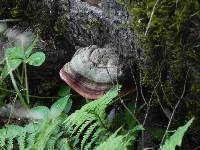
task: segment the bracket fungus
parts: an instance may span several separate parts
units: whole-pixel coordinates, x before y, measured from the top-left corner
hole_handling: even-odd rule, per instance
[[[127,60],[124,60],[120,58],[118,53],[113,49],[109,48],[98,48],[98,47],[94,45],[85,48],[81,48],[77,50],[70,62],[66,63],[62,69],[60,71],[60,75],[61,79],[65,81],[68,85],[82,96],[87,98],[90,99],[97,99],[107,92],[114,85],[118,84],[125,85],[127,86],[131,84],[133,85],[133,82],[130,82],[130,77],[131,75],[129,71],[130,66],[128,65]]]
[[[83,2],[87,2],[89,5],[97,7],[100,7],[101,0],[82,0]]]

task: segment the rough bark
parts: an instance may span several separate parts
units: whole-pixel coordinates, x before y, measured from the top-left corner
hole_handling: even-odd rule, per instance
[[[130,15],[122,4],[117,3],[116,0],[103,0],[100,7],[94,6],[80,0],[44,0],[42,1],[32,0],[28,5],[27,0],[20,0],[18,4],[5,1],[0,2],[0,19],[15,18],[22,18],[30,27],[40,29],[40,36],[45,42],[45,46],[44,50],[47,56],[47,61],[45,65],[41,67],[41,72],[48,73],[58,74],[60,68],[62,68],[63,64],[70,61],[77,48],[82,47],[87,47],[91,45],[96,45],[102,48],[109,47],[118,51],[119,54],[125,59],[132,60],[134,63],[143,60],[139,63],[144,63],[146,68],[150,70],[150,72],[147,76],[147,72],[142,72],[144,76],[155,79],[155,83],[150,86],[155,86],[158,79],[162,80],[162,84],[157,91],[162,100],[164,98],[163,104],[167,107],[167,103],[165,99],[167,93],[167,99],[172,100],[172,104],[176,104],[177,96],[182,94],[183,84],[184,84],[187,79],[187,87],[184,95],[185,107],[190,108],[192,113],[199,114],[199,93],[199,80],[199,56],[198,47],[195,48],[193,53],[186,47],[194,43],[199,45],[199,17],[189,20],[184,30],[183,35],[180,35],[183,40],[181,44],[187,49],[184,51],[180,50],[176,51],[173,50],[173,45],[167,45],[162,49],[153,49],[150,53],[147,51],[151,58],[146,61],[143,57],[144,50],[140,48],[138,41],[135,35],[131,30],[131,25],[132,21]],[[174,66],[170,61],[174,63],[180,62],[181,70],[188,71],[188,79],[182,71],[181,78],[182,79],[173,79],[177,74],[171,70]],[[182,112],[183,108],[177,111],[177,114],[187,114],[186,109]],[[162,70],[162,76],[155,68],[160,65]],[[142,75],[140,79],[152,84],[151,79],[146,81]],[[183,121],[185,117],[184,115],[180,115],[179,120]],[[18,8],[18,13],[14,14],[14,8]],[[151,120],[147,123],[146,127],[151,126]],[[162,43],[153,40],[154,45]],[[1,8],[6,8],[6,5],[12,9],[1,9]],[[178,57],[176,62],[174,61],[175,57]],[[158,99],[154,94],[154,100]],[[10,26],[16,23],[9,23]],[[163,94],[163,87],[166,93]],[[140,66],[142,71],[144,66]],[[19,23],[15,22],[20,26],[21,22]],[[128,4],[128,0],[124,2]],[[139,19],[135,22],[138,23]],[[188,60],[189,57],[192,61]],[[24,12],[21,10],[27,10]],[[138,75],[140,72],[136,72]]]

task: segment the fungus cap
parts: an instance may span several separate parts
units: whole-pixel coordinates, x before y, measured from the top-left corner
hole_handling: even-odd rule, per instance
[[[99,5],[101,2],[101,0],[83,0],[81,1],[86,2],[90,5],[97,7],[99,7]]]
[[[81,95],[89,99],[97,99],[105,94],[113,85],[118,84],[125,83],[124,79],[125,80],[127,76],[127,64],[123,61],[120,60],[119,54],[116,53],[116,51],[110,48],[98,48],[98,47],[94,45],[85,48],[81,48],[77,50],[70,62],[66,63],[62,69],[60,71],[60,75],[61,79],[65,81],[69,86]]]

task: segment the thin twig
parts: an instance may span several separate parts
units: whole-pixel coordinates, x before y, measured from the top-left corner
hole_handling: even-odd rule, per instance
[[[179,1],[179,0],[176,0],[176,9]]]
[[[14,111],[13,109],[15,108],[11,108],[11,109],[8,120],[6,124],[8,125],[10,122],[10,120]],[[17,97],[17,93],[14,99],[14,102],[16,102]]]
[[[160,81],[161,85],[161,88],[165,98],[170,107],[173,109],[173,107],[170,102],[163,87],[162,81],[161,83]]]
[[[140,79],[139,77],[140,87],[140,93],[144,102],[145,102],[145,105],[149,105],[148,104],[143,94],[142,80],[142,73],[141,69],[140,68],[139,74]],[[139,62],[139,69],[140,67],[141,68],[141,64]]]
[[[148,112],[150,108],[151,102],[153,100],[153,96],[156,91],[156,89],[160,82],[160,80],[159,80],[156,85],[155,85],[150,97],[150,99],[147,105],[148,107],[147,108],[147,112]],[[143,127],[144,126],[148,115],[148,113],[146,113],[145,116],[143,123]]]
[[[133,78],[136,89],[136,96],[135,101],[134,110],[133,114],[135,114],[137,106],[138,98],[139,95],[138,88],[135,76],[131,67],[130,65],[130,67],[131,73]]]
[[[157,97],[158,102],[163,112],[166,116],[169,120],[170,119],[169,115],[167,113],[162,105],[162,104],[159,97],[157,92],[155,92],[155,93]]]
[[[167,134],[169,130],[172,120],[177,108],[178,108],[179,105],[184,96],[186,88],[187,79],[189,71],[189,69],[186,75],[186,78],[184,82],[184,85],[182,93],[179,99],[174,108],[170,117],[170,119],[167,126],[166,130],[162,138],[161,145],[162,145]]]
[[[146,36],[151,23],[151,21],[152,21],[155,10],[156,7],[159,1],[160,0],[156,0],[156,1],[153,7],[149,21],[146,28],[145,35]]]
[[[153,101],[153,96],[156,90],[156,89],[160,82],[160,81],[159,79],[156,85],[155,85],[151,95],[150,98],[149,102],[147,104],[147,108],[143,122],[143,125],[144,127],[147,119],[151,104],[152,99]],[[144,149],[144,131],[142,131],[141,135],[142,133],[142,143],[141,146],[142,144],[142,149]]]
[[[119,98],[121,103],[131,116],[138,124],[141,124],[139,121],[131,111],[125,104],[122,98],[120,96]]]
[[[200,148],[200,146],[197,147],[192,150],[199,150]]]
[[[0,20],[0,24],[2,22],[15,22],[22,21],[22,19],[2,19],[4,20]]]

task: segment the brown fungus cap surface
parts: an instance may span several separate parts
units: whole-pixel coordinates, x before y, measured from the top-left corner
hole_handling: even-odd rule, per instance
[[[116,84],[120,84],[124,82],[123,80],[126,79],[127,73],[127,63],[120,60],[119,58],[119,54],[116,53],[116,51],[110,48],[98,48],[98,47],[94,45],[85,48],[81,48],[77,50],[70,62],[64,65],[64,66],[60,71],[60,75],[61,79],[65,81],[69,86],[82,96],[87,98],[90,99],[97,99],[104,95],[112,86]]]

